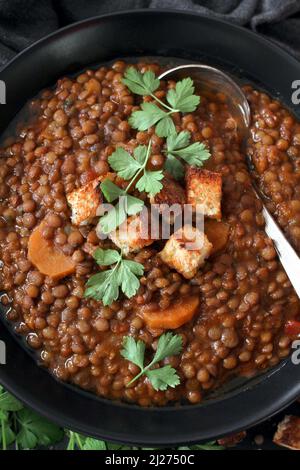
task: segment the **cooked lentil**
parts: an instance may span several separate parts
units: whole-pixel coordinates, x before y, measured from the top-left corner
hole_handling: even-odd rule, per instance
[[[192,404],[200,402],[207,392],[234,375],[250,376],[277,363],[289,354],[292,337],[284,333],[285,322],[299,316],[299,301],[278,260],[274,248],[265,233],[261,201],[257,199],[251,187],[251,180],[244,153],[222,94],[202,98],[199,108],[195,113],[174,117],[178,131],[189,130],[194,141],[203,140],[210,148],[212,155],[206,166],[222,174],[223,186],[222,210],[223,218],[232,228],[226,249],[213,255],[190,283],[168,268],[158,257],[159,242],[140,251],[134,258],[146,266],[137,295],[130,299],[120,299],[108,307],[83,296],[86,280],[97,269],[90,253],[100,244],[94,226],[72,227],[65,194],[110,170],[107,159],[119,142],[129,149],[152,140],[153,154],[149,163],[155,170],[163,167],[162,139],[154,135],[154,128],[144,132],[134,132],[126,121],[139,102],[120,81],[127,63],[118,60],[111,66],[87,71],[74,78],[61,78],[53,89],[44,91],[31,103],[36,116],[31,122],[19,127],[14,138],[3,144],[0,153],[1,203],[0,207],[1,271],[1,288],[10,298],[10,308],[6,316],[14,325],[15,331],[26,336],[29,347],[35,349],[41,361],[55,376],[106,397],[134,402],[142,406],[163,405],[171,401],[187,400]],[[247,151],[255,164],[257,181],[268,199],[267,205],[296,249],[300,250],[300,124],[278,101],[247,85],[245,89],[251,108],[252,116],[251,135],[247,144]],[[181,385],[166,391],[155,391],[144,376],[127,388],[126,384],[137,374],[138,368],[121,357],[120,350],[123,336],[131,334],[145,342],[150,352],[155,349],[161,330],[148,330],[138,312],[141,306],[166,308],[179,297],[201,294],[201,314],[177,330],[183,339],[184,348],[180,357],[171,357],[164,362],[176,367],[181,379]],[[46,221],[42,236],[71,256],[76,264],[76,273],[63,279],[55,280],[40,273],[27,259],[27,246],[30,233],[45,217]],[[143,73],[147,68],[159,73],[159,65],[140,62],[138,66]],[[163,83],[157,96],[164,98],[167,87],[173,87],[175,82]],[[2,303],[7,304],[6,297],[2,297]]]

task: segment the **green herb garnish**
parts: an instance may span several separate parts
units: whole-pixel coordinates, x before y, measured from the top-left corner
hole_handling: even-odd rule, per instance
[[[0,386],[0,447],[4,450],[8,448],[14,450],[34,448],[38,446],[51,446],[60,441],[59,447],[70,451],[77,450],[89,451],[92,450],[136,450],[141,449],[148,450],[153,449],[148,447],[142,448],[128,446],[95,439],[70,431],[62,429],[28,409],[23,406],[20,402],[7,392]],[[224,448],[213,442],[206,443],[208,444],[194,445],[190,447],[178,447],[178,450],[192,450],[196,449],[211,450],[220,450]]]
[[[202,167],[204,161],[211,157],[210,153],[204,143],[196,142],[190,144],[191,136],[190,132],[186,131],[183,131],[178,134],[173,134],[168,137],[166,143],[167,146],[164,152],[167,158],[165,164],[165,169],[177,179],[183,178],[184,172],[184,166],[180,159],[192,166]]]
[[[85,291],[84,296],[88,298],[93,298],[96,300],[102,300],[103,305],[109,305],[119,297],[119,292],[120,288],[126,297],[130,298],[135,295],[140,285],[139,280],[137,276],[143,275],[144,269],[142,264],[129,260],[123,259],[122,254],[115,250],[110,249],[104,250],[99,248],[94,252],[93,257],[100,266],[107,266],[114,265],[110,270],[102,271],[90,277],[86,284],[87,289]]]
[[[24,408],[22,404],[15,398],[7,392],[0,386],[0,443],[3,450],[4,450],[14,443],[16,449],[31,449],[39,445],[47,446],[61,440],[63,436],[62,430],[57,426],[28,409]]]
[[[126,385],[128,386],[138,379],[141,376],[145,374],[150,381],[154,389],[163,391],[170,387],[175,388],[180,382],[180,380],[175,369],[168,365],[154,369],[150,369],[157,363],[169,356],[174,355],[178,355],[182,349],[182,339],[180,335],[174,335],[169,332],[160,336],[155,354],[151,362],[146,366],[144,366],[145,344],[142,340],[135,341],[132,337],[128,336],[124,338],[121,354],[124,358],[138,366],[142,370]]]
[[[170,115],[179,112],[185,113],[194,111],[200,102],[200,97],[194,94],[195,89],[192,80],[188,77],[176,83],[175,88],[168,91],[166,97],[167,104],[159,99],[154,93],[160,85],[159,79],[157,79],[152,71],[148,71],[143,74],[133,67],[129,67],[125,72],[123,82],[133,93],[145,96],[151,96],[163,109],[159,107],[154,103],[148,103],[146,102],[141,104],[141,110],[133,112],[128,121],[132,127],[141,131],[145,131],[150,127],[156,125],[155,131],[158,136],[162,137],[166,137],[176,132],[176,128]]]
[[[145,169],[150,156],[151,150],[151,140],[147,146],[141,145],[134,149],[132,156],[120,146],[109,158],[109,163],[112,169],[116,172],[119,177],[130,181],[125,190],[120,189],[119,187],[109,180],[104,180],[101,184],[101,189],[108,202],[112,202],[118,198],[121,198],[113,209],[100,219],[100,223],[101,231],[105,234],[109,233],[113,231],[126,220],[127,215],[134,215],[138,213],[143,209],[144,203],[142,200],[128,194],[129,189],[134,185],[140,192],[144,191],[152,196],[158,193],[162,188],[162,184],[160,181],[164,176],[162,171],[152,171]]]

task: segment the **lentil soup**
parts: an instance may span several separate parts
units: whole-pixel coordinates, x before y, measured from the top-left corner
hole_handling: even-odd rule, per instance
[[[112,172],[108,158],[119,146],[131,152],[138,146],[152,144],[148,167],[152,171],[162,170],[165,164],[164,139],[156,134],[153,126],[145,131],[137,131],[129,123],[130,114],[152,99],[133,94],[121,80],[129,64],[118,60],[113,65],[83,72],[75,78],[61,78],[53,89],[46,90],[30,103],[33,117],[29,122],[19,124],[13,137],[6,139],[0,151],[0,223],[1,257],[0,286],[3,304],[8,306],[6,316],[16,332],[25,337],[29,348],[35,350],[41,364],[49,369],[56,377],[102,396],[146,406],[188,401],[192,404],[200,403],[209,392],[235,376],[250,377],[276,364],[289,355],[291,342],[300,331],[298,299],[278,259],[272,243],[265,233],[261,202],[252,190],[251,177],[255,178],[267,198],[267,205],[296,250],[300,250],[300,124],[278,101],[250,86],[243,87],[251,108],[252,124],[246,148],[237,135],[236,124],[221,93],[203,97],[195,112],[172,115],[177,132],[189,131],[192,142],[203,142],[211,154],[202,171],[218,174],[222,180],[222,222],[208,219],[206,234],[213,247],[210,255],[192,276],[182,273],[163,255],[165,242],[158,240],[128,254],[128,259],[142,264],[144,270],[137,293],[129,298],[121,296],[109,305],[84,296],[87,280],[100,270],[92,255],[97,248],[114,249],[113,240],[100,240],[96,228],[99,217],[93,217],[82,225],[74,222],[68,195]],[[121,355],[123,338],[129,336],[144,342],[147,359],[152,357],[165,330],[170,329],[182,338],[181,353],[165,357],[160,365],[175,368],[181,383],[158,391],[145,374],[129,384],[141,369]],[[196,310],[188,321],[174,323],[174,309],[180,301],[187,306],[197,297]],[[161,101],[176,83],[162,81],[155,94]],[[135,65],[140,72],[151,70],[158,76],[160,65],[141,62]],[[148,321],[155,311],[165,319],[171,317],[167,327]],[[184,182],[167,182],[176,186],[177,195],[186,194]],[[256,171],[251,176],[246,161],[246,154],[251,156]],[[227,228],[218,235],[215,223]],[[60,268],[49,266],[49,259],[54,259]],[[50,268],[57,271],[50,276]],[[35,255],[41,252],[38,262]]]

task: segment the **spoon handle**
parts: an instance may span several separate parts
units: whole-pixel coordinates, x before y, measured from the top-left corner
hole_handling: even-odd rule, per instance
[[[272,239],[279,258],[284,269],[299,298],[300,298],[300,259],[296,252],[287,240],[279,227],[265,206],[263,206],[263,213],[265,220],[265,230],[268,236]]]

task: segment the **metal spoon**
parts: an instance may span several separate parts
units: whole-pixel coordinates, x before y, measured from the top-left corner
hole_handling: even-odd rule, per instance
[[[188,76],[188,77],[192,78],[200,93],[204,96],[208,93],[221,93],[225,95],[228,106],[233,117],[238,124],[238,128],[243,135],[248,129],[250,125],[250,108],[245,95],[240,87],[227,74],[216,68],[202,64],[187,64],[175,67],[164,72],[157,78],[161,79],[170,78],[177,80]]]
[[[230,112],[236,120],[238,124],[238,129],[243,136],[247,136],[250,125],[250,108],[247,100],[241,88],[225,73],[213,67],[201,64],[188,64],[175,67],[164,72],[159,77],[159,79],[170,78],[177,80],[186,77],[191,77],[196,84],[200,94],[222,92],[226,97]],[[283,233],[263,203],[263,213],[265,220],[265,232],[273,242],[280,261],[285,271],[299,298],[300,298],[300,259],[296,252],[288,241]],[[258,198],[263,201],[264,196],[253,183],[253,188]],[[252,163],[247,160],[248,166],[251,174],[253,170]]]

